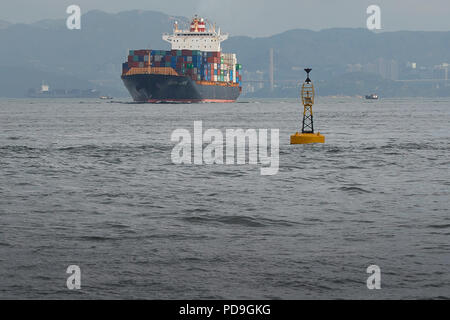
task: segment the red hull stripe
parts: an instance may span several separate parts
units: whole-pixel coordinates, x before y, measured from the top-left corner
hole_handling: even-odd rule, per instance
[[[150,99],[146,101],[149,103],[194,103],[205,102],[224,103],[232,103],[236,101],[236,100],[215,99],[214,99]]]

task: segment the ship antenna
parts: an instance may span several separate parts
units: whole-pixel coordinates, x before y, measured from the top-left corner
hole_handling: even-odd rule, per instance
[[[212,23],[207,19],[205,19],[205,21],[208,26],[208,30],[211,31]]]

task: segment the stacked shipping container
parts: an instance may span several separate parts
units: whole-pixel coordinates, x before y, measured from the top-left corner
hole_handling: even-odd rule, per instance
[[[226,54],[219,52],[206,52],[195,50],[173,50],[169,51],[147,50],[130,50],[127,62],[123,64],[123,75],[133,68],[147,68],[152,67],[154,68],[169,67],[173,69],[180,75],[187,76],[196,81],[223,82],[229,82],[241,84],[242,79],[240,73],[242,66],[237,63],[236,54]]]

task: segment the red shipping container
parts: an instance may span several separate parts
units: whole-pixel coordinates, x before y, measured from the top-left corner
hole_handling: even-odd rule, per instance
[[[128,56],[128,62],[133,62],[133,56]]]
[[[192,50],[182,50],[182,56],[192,56]]]
[[[220,57],[221,53],[219,52],[212,52],[212,56],[215,57]]]
[[[152,50],[143,49],[141,50],[135,50],[134,53],[135,55],[140,56],[150,55],[151,51]]]

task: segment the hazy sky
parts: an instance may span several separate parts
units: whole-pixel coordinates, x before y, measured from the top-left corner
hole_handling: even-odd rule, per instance
[[[0,19],[12,22],[23,22],[27,23],[49,18],[63,18],[67,17],[65,10],[68,5],[75,4],[79,5],[84,13],[93,9],[98,9],[109,12],[116,12],[135,9],[152,10],[160,11],[173,15],[191,16],[196,13],[206,16],[210,20],[216,21],[225,31],[235,35],[250,35],[255,36],[270,35],[294,28],[303,28],[316,30],[335,27],[365,27],[367,18],[366,9],[370,4],[376,4],[381,7],[382,19],[382,27],[384,31],[408,30],[429,30],[450,31],[450,0],[269,0],[146,0],[15,0],[0,0]]]

